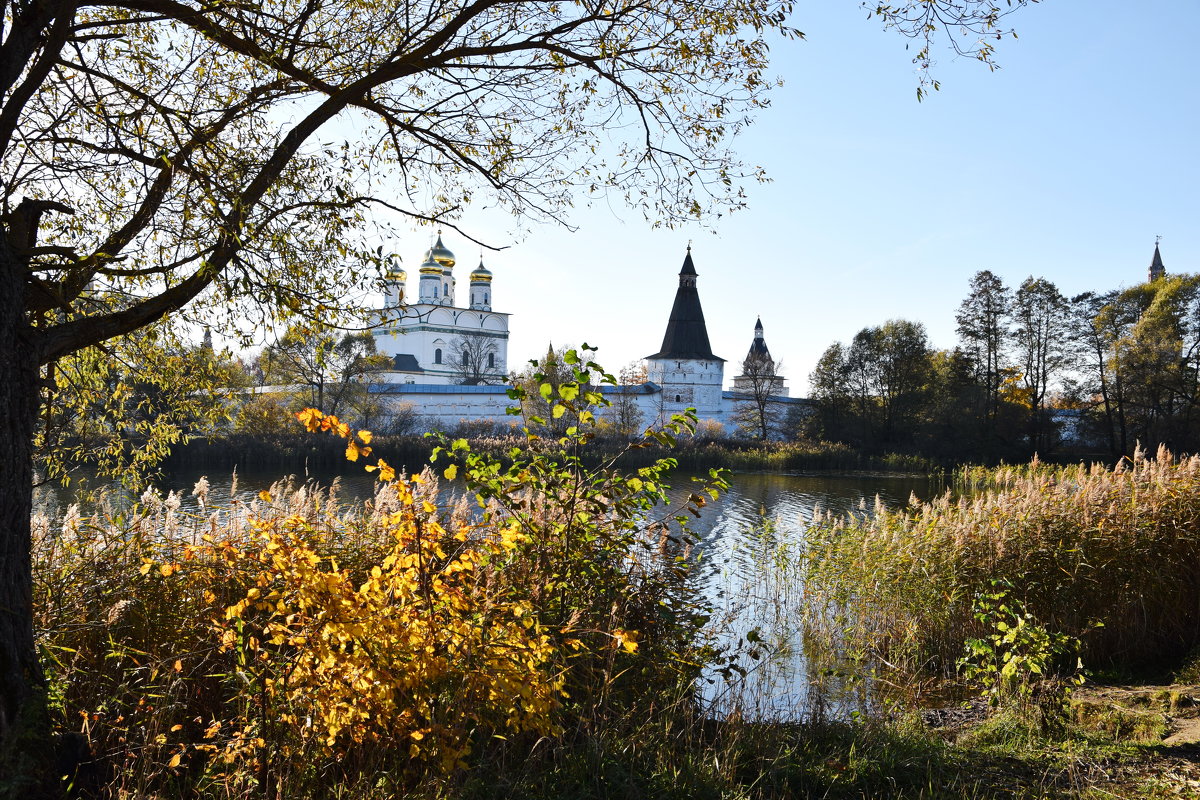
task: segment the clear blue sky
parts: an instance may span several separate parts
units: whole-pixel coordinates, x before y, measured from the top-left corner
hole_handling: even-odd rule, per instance
[[[494,273],[495,310],[512,312],[511,366],[544,352],[547,342],[600,345],[599,361],[612,370],[659,349],[686,244],[691,239],[713,352],[727,359],[728,381],[750,344],[755,318],[761,316],[771,353],[782,360],[794,394],[802,394],[818,357],[833,340],[848,341],[860,328],[897,317],[923,322],[935,347],[954,346],[954,314],[975,271],[990,268],[1012,287],[1029,275],[1047,277],[1067,296],[1143,281],[1157,234],[1168,272],[1200,272],[1200,77],[1194,37],[1200,28],[1200,0],[1046,1],[1009,17],[1021,38],[1000,43],[998,72],[945,51],[935,69],[943,90],[916,102],[917,77],[903,38],[883,30],[851,0],[799,3],[794,20],[808,40],[776,45],[772,70],[787,83],[773,94],[772,105],[734,145],[746,162],[764,166],[774,183],[748,186],[749,209],[721,220],[715,234],[698,228],[654,232],[636,215],[612,204],[578,209],[572,220],[579,232],[541,226],[486,262]],[[449,234],[445,243],[458,254],[460,288],[478,257],[478,249]],[[396,242],[413,282],[427,233],[420,233],[412,246]],[[475,228],[493,243],[506,241],[504,230],[486,221]]]

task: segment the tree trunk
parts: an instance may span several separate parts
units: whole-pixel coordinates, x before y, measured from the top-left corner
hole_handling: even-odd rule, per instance
[[[32,606],[32,572],[31,563],[32,445],[38,396],[38,360],[34,345],[34,333],[25,319],[25,268],[5,238],[0,237],[0,486],[5,488],[0,494],[0,796],[31,798],[52,795],[54,783],[50,778],[53,751],[45,702],[45,685],[35,646]]]

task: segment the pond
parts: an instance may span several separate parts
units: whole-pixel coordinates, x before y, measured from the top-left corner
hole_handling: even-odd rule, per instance
[[[823,712],[844,718],[854,711],[870,711],[870,693],[864,685],[832,686],[816,680],[804,653],[801,628],[802,594],[795,556],[803,546],[806,529],[818,509],[838,513],[870,513],[877,498],[888,507],[904,506],[912,495],[925,500],[942,491],[941,483],[927,478],[884,474],[854,475],[745,473],[732,475],[729,490],[708,505],[690,527],[697,540],[698,566],[694,573],[697,589],[714,610],[708,629],[715,644],[725,649],[746,677],[727,681],[714,667],[706,673],[701,692],[715,714],[736,712],[748,716],[785,719]],[[181,471],[155,486],[159,493],[178,492],[183,512],[200,510],[191,490],[202,476],[209,480],[209,505],[224,506],[231,498],[231,489],[242,502],[252,498],[278,480],[278,473],[242,473],[223,476]],[[349,504],[372,498],[376,481],[368,473],[308,477],[326,487],[337,477],[339,499]],[[70,493],[44,486],[35,493],[35,507],[52,517],[60,515],[70,502]],[[674,474],[674,497],[682,498],[690,485],[690,475]],[[128,494],[114,488],[110,502],[117,507],[129,504]],[[456,488],[448,483],[443,490],[452,493]]]

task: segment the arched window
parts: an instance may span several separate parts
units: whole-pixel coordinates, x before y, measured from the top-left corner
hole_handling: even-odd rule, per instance
[[[438,298],[438,289],[435,284],[433,288],[433,296],[435,299]]]
[[[469,355],[468,351],[464,350],[461,356],[461,362],[463,366],[468,366]]]
[[[447,297],[449,294],[449,288],[448,283],[444,283],[444,293]]]
[[[485,305],[490,303],[489,296],[486,292],[484,298],[484,303]]]
[[[442,352],[441,348],[436,348],[434,355],[434,364],[442,364]]]
[[[677,394],[674,401],[678,403],[681,402],[681,395]]]
[[[495,368],[495,353],[488,353],[488,368]]]

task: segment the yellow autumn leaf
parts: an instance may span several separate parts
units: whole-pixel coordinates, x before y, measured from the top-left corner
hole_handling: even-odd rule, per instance
[[[457,465],[452,464],[448,466],[444,472],[444,477],[449,480],[454,480],[457,475]]]
[[[168,761],[168,768],[171,769],[178,767],[181,761],[182,753],[177,753]]]
[[[359,438],[365,444],[370,444],[372,437],[372,432],[365,430],[361,430],[357,434]]]
[[[272,502],[272,497],[269,491],[265,490],[259,491],[258,497],[265,502]]]
[[[320,429],[323,416],[321,412],[313,408],[307,408],[295,414],[296,418],[302,423],[309,432],[315,432]]]
[[[353,462],[358,460],[360,449],[358,445],[354,440],[350,440],[347,445],[345,453],[346,460]]]

